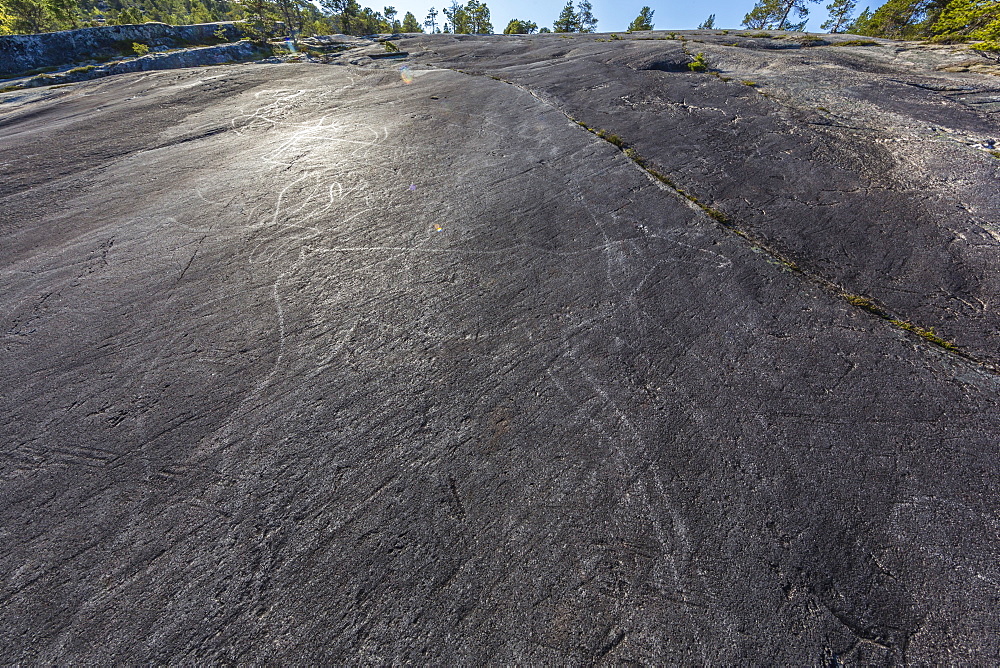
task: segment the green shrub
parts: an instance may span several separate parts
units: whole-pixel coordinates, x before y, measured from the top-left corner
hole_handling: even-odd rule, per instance
[[[985,58],[999,62],[1000,62],[1000,40],[994,41],[984,41],[969,46],[969,48]]]
[[[709,70],[709,67],[703,52],[698,52],[691,63],[688,63],[688,68],[694,72],[704,72]]]
[[[965,43],[971,40],[969,36],[955,33],[948,33],[934,36],[927,42],[933,44],[952,44]]]
[[[149,46],[143,43],[133,42],[132,45],[132,49],[139,57],[144,56],[148,54],[150,50]]]
[[[855,40],[848,40],[832,44],[832,46],[840,47],[853,46],[877,46],[878,42],[871,40],[853,39]]]

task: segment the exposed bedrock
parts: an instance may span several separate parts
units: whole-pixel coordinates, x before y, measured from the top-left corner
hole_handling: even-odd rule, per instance
[[[395,40],[407,59],[391,62],[346,52],[333,64],[254,64],[126,74],[63,88],[0,94],[0,451],[0,659],[5,663],[218,662],[500,664],[993,664],[1000,658],[1000,529],[997,286],[997,79],[987,74],[940,72],[969,55],[908,45],[755,47],[766,38],[681,32],[685,39],[421,36]],[[699,51],[715,74],[686,68]]]

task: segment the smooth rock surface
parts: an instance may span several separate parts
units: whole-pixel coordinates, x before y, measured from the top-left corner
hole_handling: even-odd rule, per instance
[[[997,138],[995,76],[937,70],[968,55],[903,45],[757,47],[764,37],[683,33],[686,40],[532,37],[415,36],[396,40],[409,59],[348,65],[247,65],[129,74],[62,88],[0,94],[0,375],[0,660],[6,663],[247,663],[808,664],[995,663],[1000,656],[999,378],[997,339],[998,161],[984,143]],[[836,285],[960,344],[967,358],[943,349],[845,300]],[[619,136],[645,160],[638,161],[573,121]],[[729,218],[723,226],[648,169]],[[699,50],[720,76],[684,70]]]

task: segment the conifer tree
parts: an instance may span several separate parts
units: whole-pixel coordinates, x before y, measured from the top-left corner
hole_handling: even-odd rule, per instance
[[[578,31],[578,18],[572,0],[567,0],[566,4],[561,11],[559,16],[553,25],[553,31],[557,33],[569,33]]]
[[[465,6],[459,4],[456,0],[452,0],[452,6],[442,10],[450,24],[450,30],[446,27],[445,32],[451,32],[455,34],[471,34],[471,29],[469,15]]]
[[[388,32],[399,32],[401,28],[401,24],[395,19],[397,12],[396,8],[392,6],[387,6],[383,8],[383,15],[389,29]]]
[[[806,3],[818,2],[820,0],[758,0],[757,5],[744,17],[743,25],[752,29],[799,30],[804,28],[809,11]],[[790,18],[793,13],[802,21],[798,23],[791,23]]]
[[[590,0],[580,0],[577,6],[577,13],[576,22],[578,27],[578,31],[582,33],[591,33],[595,32],[598,21],[594,16],[592,12],[592,5]]]
[[[504,31],[504,34],[534,34],[538,29],[537,24],[531,21],[524,21],[516,19],[511,19]]]
[[[652,22],[654,10],[647,6],[641,8],[639,15],[628,26],[628,32],[636,31],[649,30],[653,30],[653,22]]]
[[[439,32],[437,21],[437,17],[440,13],[433,7],[431,7],[424,22],[424,26],[430,29],[430,33],[434,34]]]
[[[402,33],[422,33],[423,29],[412,12],[407,12],[404,17],[401,28]]]
[[[485,2],[478,0],[469,0],[464,10],[468,16],[469,30],[471,34],[493,34],[493,27],[490,18],[490,11]]]
[[[851,24],[852,20],[851,16],[856,6],[856,0],[835,0],[826,7],[829,13],[829,18],[820,26],[822,30],[828,30],[832,33],[837,33],[842,32],[845,27]]]

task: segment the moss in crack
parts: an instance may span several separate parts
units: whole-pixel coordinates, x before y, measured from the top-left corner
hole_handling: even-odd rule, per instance
[[[863,296],[845,292],[841,295],[852,305],[872,313],[881,317],[887,317],[884,311],[870,299]]]
[[[905,320],[895,319],[890,319],[889,322],[899,328],[917,335],[931,343],[952,352],[961,352],[958,346],[952,342],[937,336],[932,328],[925,328]]]
[[[595,134],[599,137],[621,149],[625,149],[625,143],[619,136],[604,130],[598,130]]]
[[[723,212],[699,201],[696,197],[678,186],[671,178],[658,170],[634,148],[625,144],[621,138],[605,130],[592,128],[585,123],[570,117],[572,121],[589,132],[614,145],[630,160],[652,177],[692,203],[722,227],[743,239],[750,244],[753,250],[768,255],[768,262],[786,271],[802,275],[811,281],[837,294],[851,305],[888,322],[898,328],[918,336],[927,342],[980,365],[996,373],[997,369],[978,360],[959,348],[956,344],[937,335],[932,328],[926,328],[891,315],[870,298],[844,291],[827,279],[807,271],[778,251],[763,243],[752,234],[740,228]]]
[[[952,352],[960,354],[964,357],[969,357],[956,344],[937,335],[932,328],[926,328],[908,321],[893,316],[871,299],[865,296],[843,292],[840,295],[850,304],[889,322],[893,326],[916,335],[928,342]]]

